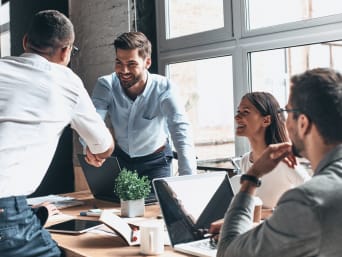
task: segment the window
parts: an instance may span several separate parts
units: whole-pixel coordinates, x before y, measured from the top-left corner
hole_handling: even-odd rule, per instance
[[[294,47],[256,52],[250,53],[251,59],[252,91],[267,91],[272,93],[277,98],[280,103],[280,106],[285,106],[288,98],[289,90],[289,81],[292,75],[304,72],[305,70],[320,67],[330,67],[342,71],[342,63],[339,57],[342,52],[342,41],[333,41],[335,42],[330,42]]]
[[[167,5],[166,11],[169,18],[169,22],[167,24],[168,30],[167,28],[168,33],[167,38],[172,38],[208,31],[215,29],[224,28],[223,4],[223,0],[213,0],[209,1],[205,0],[168,0]]]
[[[201,160],[227,157],[227,153],[234,153],[234,141],[233,102],[232,59],[230,55],[223,57],[218,57],[172,64],[168,65],[169,75],[174,83],[178,85],[181,97],[193,129],[197,157]]]
[[[222,41],[232,37],[232,20],[225,17],[225,13],[231,13],[231,8],[230,1],[226,0],[214,0],[210,1],[204,0],[164,0],[160,1],[156,1],[157,17],[156,16],[159,45],[159,51],[183,48],[192,46],[208,44],[214,41],[218,40]]]
[[[331,0],[327,2],[326,0],[279,0],[275,1],[265,0],[247,0],[247,27],[249,30],[276,25],[292,22],[306,20],[321,17],[342,13],[342,6],[339,0]]]
[[[10,42],[9,23],[9,2],[6,2],[8,3],[1,5],[0,3],[0,57],[7,56],[11,55],[10,54]]]
[[[157,14],[157,22],[159,73],[164,74],[180,86],[183,100],[188,109],[188,114],[195,133],[195,147],[200,160],[214,159],[241,155],[249,150],[248,140],[234,135],[234,114],[241,97],[246,93],[252,91],[268,91],[275,95],[282,106],[287,102],[289,91],[289,77],[312,67],[324,66],[342,70],[342,61],[339,57],[342,53],[342,6],[338,0],[329,1],[329,5],[325,0],[223,0],[219,1],[183,0],[156,0]],[[208,24],[200,24],[204,16]],[[202,13],[203,8],[209,11]]]

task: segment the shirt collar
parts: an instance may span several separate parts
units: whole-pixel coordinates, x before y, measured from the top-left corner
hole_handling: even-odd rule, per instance
[[[342,159],[342,144],[340,144],[335,147],[335,148],[328,152],[320,162],[318,165],[314,174],[318,174],[319,173],[327,166],[333,162],[338,161],[336,160]]]
[[[146,85],[144,90],[141,95],[141,96],[146,97],[146,96],[150,90],[150,89],[152,85],[152,80],[149,78],[151,77],[149,72],[148,71],[147,69],[146,71],[146,77],[147,75]]]

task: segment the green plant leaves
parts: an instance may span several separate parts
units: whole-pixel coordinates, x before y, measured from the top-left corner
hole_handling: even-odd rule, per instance
[[[149,180],[147,176],[145,176],[139,177],[137,172],[128,170],[125,168],[123,168],[119,175],[115,180],[114,192],[117,194],[120,199],[125,200],[135,200],[139,199],[144,198],[150,194],[151,190],[151,185]]]

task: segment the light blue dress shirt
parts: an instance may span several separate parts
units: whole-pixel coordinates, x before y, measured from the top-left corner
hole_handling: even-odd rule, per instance
[[[178,156],[179,175],[191,174],[196,172],[196,162],[190,125],[186,117],[183,105],[179,103],[175,87],[166,77],[148,73],[148,77],[145,89],[134,101],[125,94],[116,73],[112,74],[100,77],[97,81],[92,96],[93,102],[99,114],[104,118],[108,112],[113,127],[116,144],[132,158],[137,157],[145,156],[154,152],[166,143],[170,135]]]

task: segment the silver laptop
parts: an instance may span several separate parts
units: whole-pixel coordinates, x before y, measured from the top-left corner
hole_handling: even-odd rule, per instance
[[[226,211],[234,195],[228,176],[226,172],[213,172],[203,174],[173,177],[154,179],[153,184],[166,226],[171,244],[174,250],[197,256],[209,257],[216,256],[217,251],[216,246],[209,238],[204,238],[212,222],[223,218]]]

